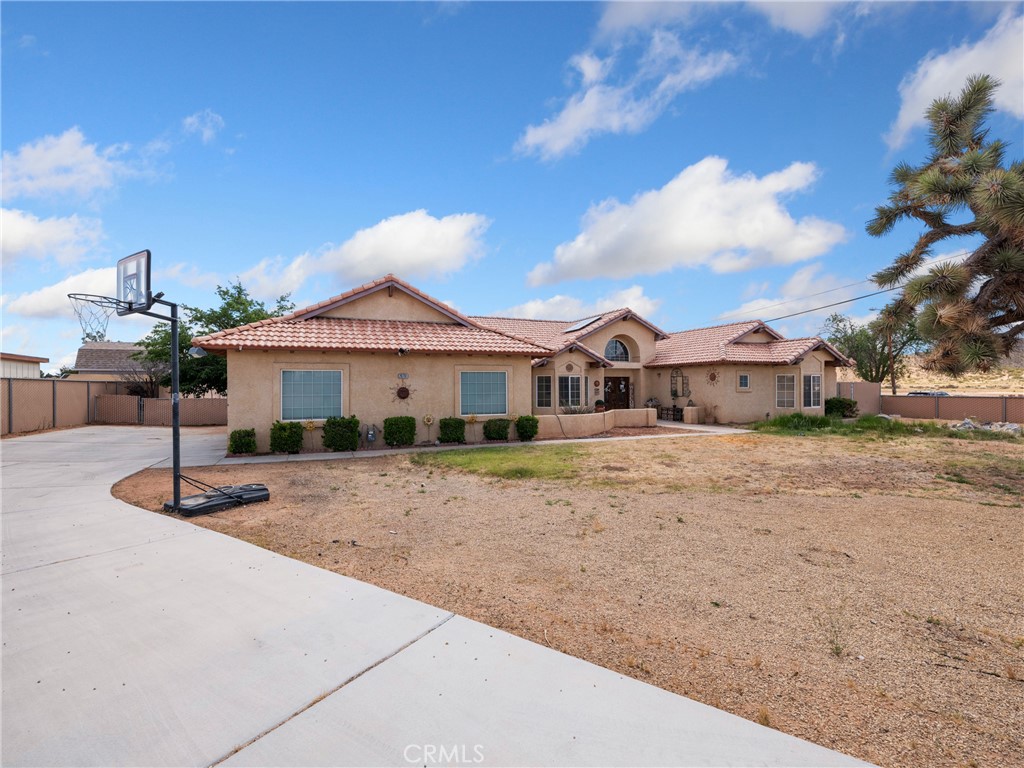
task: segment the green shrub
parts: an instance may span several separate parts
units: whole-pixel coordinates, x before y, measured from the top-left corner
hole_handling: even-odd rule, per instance
[[[465,443],[465,429],[466,423],[464,419],[454,417],[450,418],[441,418],[439,421],[439,441],[444,444],[461,443]]]
[[[838,397],[825,399],[824,410],[825,416],[837,416],[841,418],[853,418],[858,415],[859,409],[856,401],[850,398]]]
[[[511,422],[509,419],[500,418],[485,420],[483,427],[483,433],[485,438],[489,440],[502,441],[507,441]]]
[[[383,434],[385,443],[392,447],[414,445],[416,435],[416,418],[411,416],[397,416],[385,418],[383,424]]]
[[[360,421],[354,416],[349,417],[328,417],[324,423],[322,439],[324,447],[331,451],[354,451],[358,449]]]
[[[270,431],[270,450],[274,453],[282,452],[292,454],[299,453],[303,445],[304,428],[302,423],[297,421],[287,422],[275,421]]]
[[[537,434],[539,429],[539,421],[537,417],[530,415],[522,415],[516,421],[516,431],[520,441],[532,441]]]
[[[228,447],[228,452],[234,454],[251,454],[257,452],[256,434],[256,430],[254,429],[242,429],[234,430],[230,433]]]

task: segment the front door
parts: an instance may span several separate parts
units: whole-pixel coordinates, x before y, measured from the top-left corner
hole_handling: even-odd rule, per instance
[[[605,376],[604,394],[605,406],[607,410],[616,409],[629,409],[629,389],[630,381],[629,377],[615,377]]]

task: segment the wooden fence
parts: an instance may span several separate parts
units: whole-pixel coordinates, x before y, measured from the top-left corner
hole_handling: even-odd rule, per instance
[[[0,378],[0,434],[24,433],[59,427],[71,427],[97,423],[120,424],[170,425],[170,400],[140,398],[123,394],[126,384],[115,381],[84,381],[53,379],[22,379]],[[223,425],[227,423],[227,398],[184,398],[179,401],[182,426]]]

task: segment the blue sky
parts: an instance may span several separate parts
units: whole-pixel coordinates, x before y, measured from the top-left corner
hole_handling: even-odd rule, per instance
[[[52,369],[73,361],[82,334],[65,295],[70,292],[113,294],[115,260],[146,247],[154,253],[153,287],[175,302],[206,307],[216,304],[215,286],[236,279],[265,301],[287,291],[300,307],[323,299],[391,271],[466,313],[573,319],[628,305],[669,332],[753,317],[768,320],[873,291],[864,280],[912,243],[918,230],[906,225],[882,240],[867,237],[863,226],[888,193],[887,175],[899,159],[919,163],[927,154],[922,116],[931,98],[958,91],[969,74],[986,71],[1004,81],[990,125],[1019,159],[1024,136],[1024,4],[1018,3],[217,3],[5,3],[2,16],[3,351],[49,357]],[[788,335],[816,334],[829,309],[775,322]],[[106,333],[111,340],[136,340],[148,332],[148,320],[113,318]],[[838,307],[856,318],[868,318],[883,296]],[[960,249],[953,244],[933,256],[946,259]]]

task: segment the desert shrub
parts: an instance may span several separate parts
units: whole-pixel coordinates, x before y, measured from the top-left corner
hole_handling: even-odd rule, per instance
[[[358,449],[360,421],[354,416],[349,417],[328,417],[324,423],[322,439],[324,447],[331,451],[354,451]]]
[[[304,428],[302,423],[297,421],[287,422],[275,421],[271,428],[270,435],[270,450],[274,453],[282,452],[292,454],[301,452],[303,444]]]
[[[256,430],[254,429],[242,429],[234,430],[229,434],[228,452],[234,454],[249,454],[257,452],[256,434]]]
[[[392,447],[414,445],[416,435],[416,418],[411,416],[396,416],[384,418],[383,427],[384,440],[387,445]]]
[[[852,418],[858,415],[859,409],[856,401],[850,398],[838,397],[825,399],[824,408],[824,412],[826,416],[837,416],[841,418]]]
[[[511,423],[509,419],[499,418],[494,419],[490,419],[484,422],[483,429],[484,437],[489,440],[503,441],[508,440],[509,429]]]
[[[568,415],[578,415],[594,413],[595,411],[595,406],[585,405],[561,405],[561,413]]]
[[[531,441],[537,435],[539,428],[539,421],[537,417],[530,415],[522,415],[516,421],[516,431],[520,441]]]
[[[447,444],[465,442],[465,432],[466,420],[455,417],[443,418],[439,420],[439,442]]]

